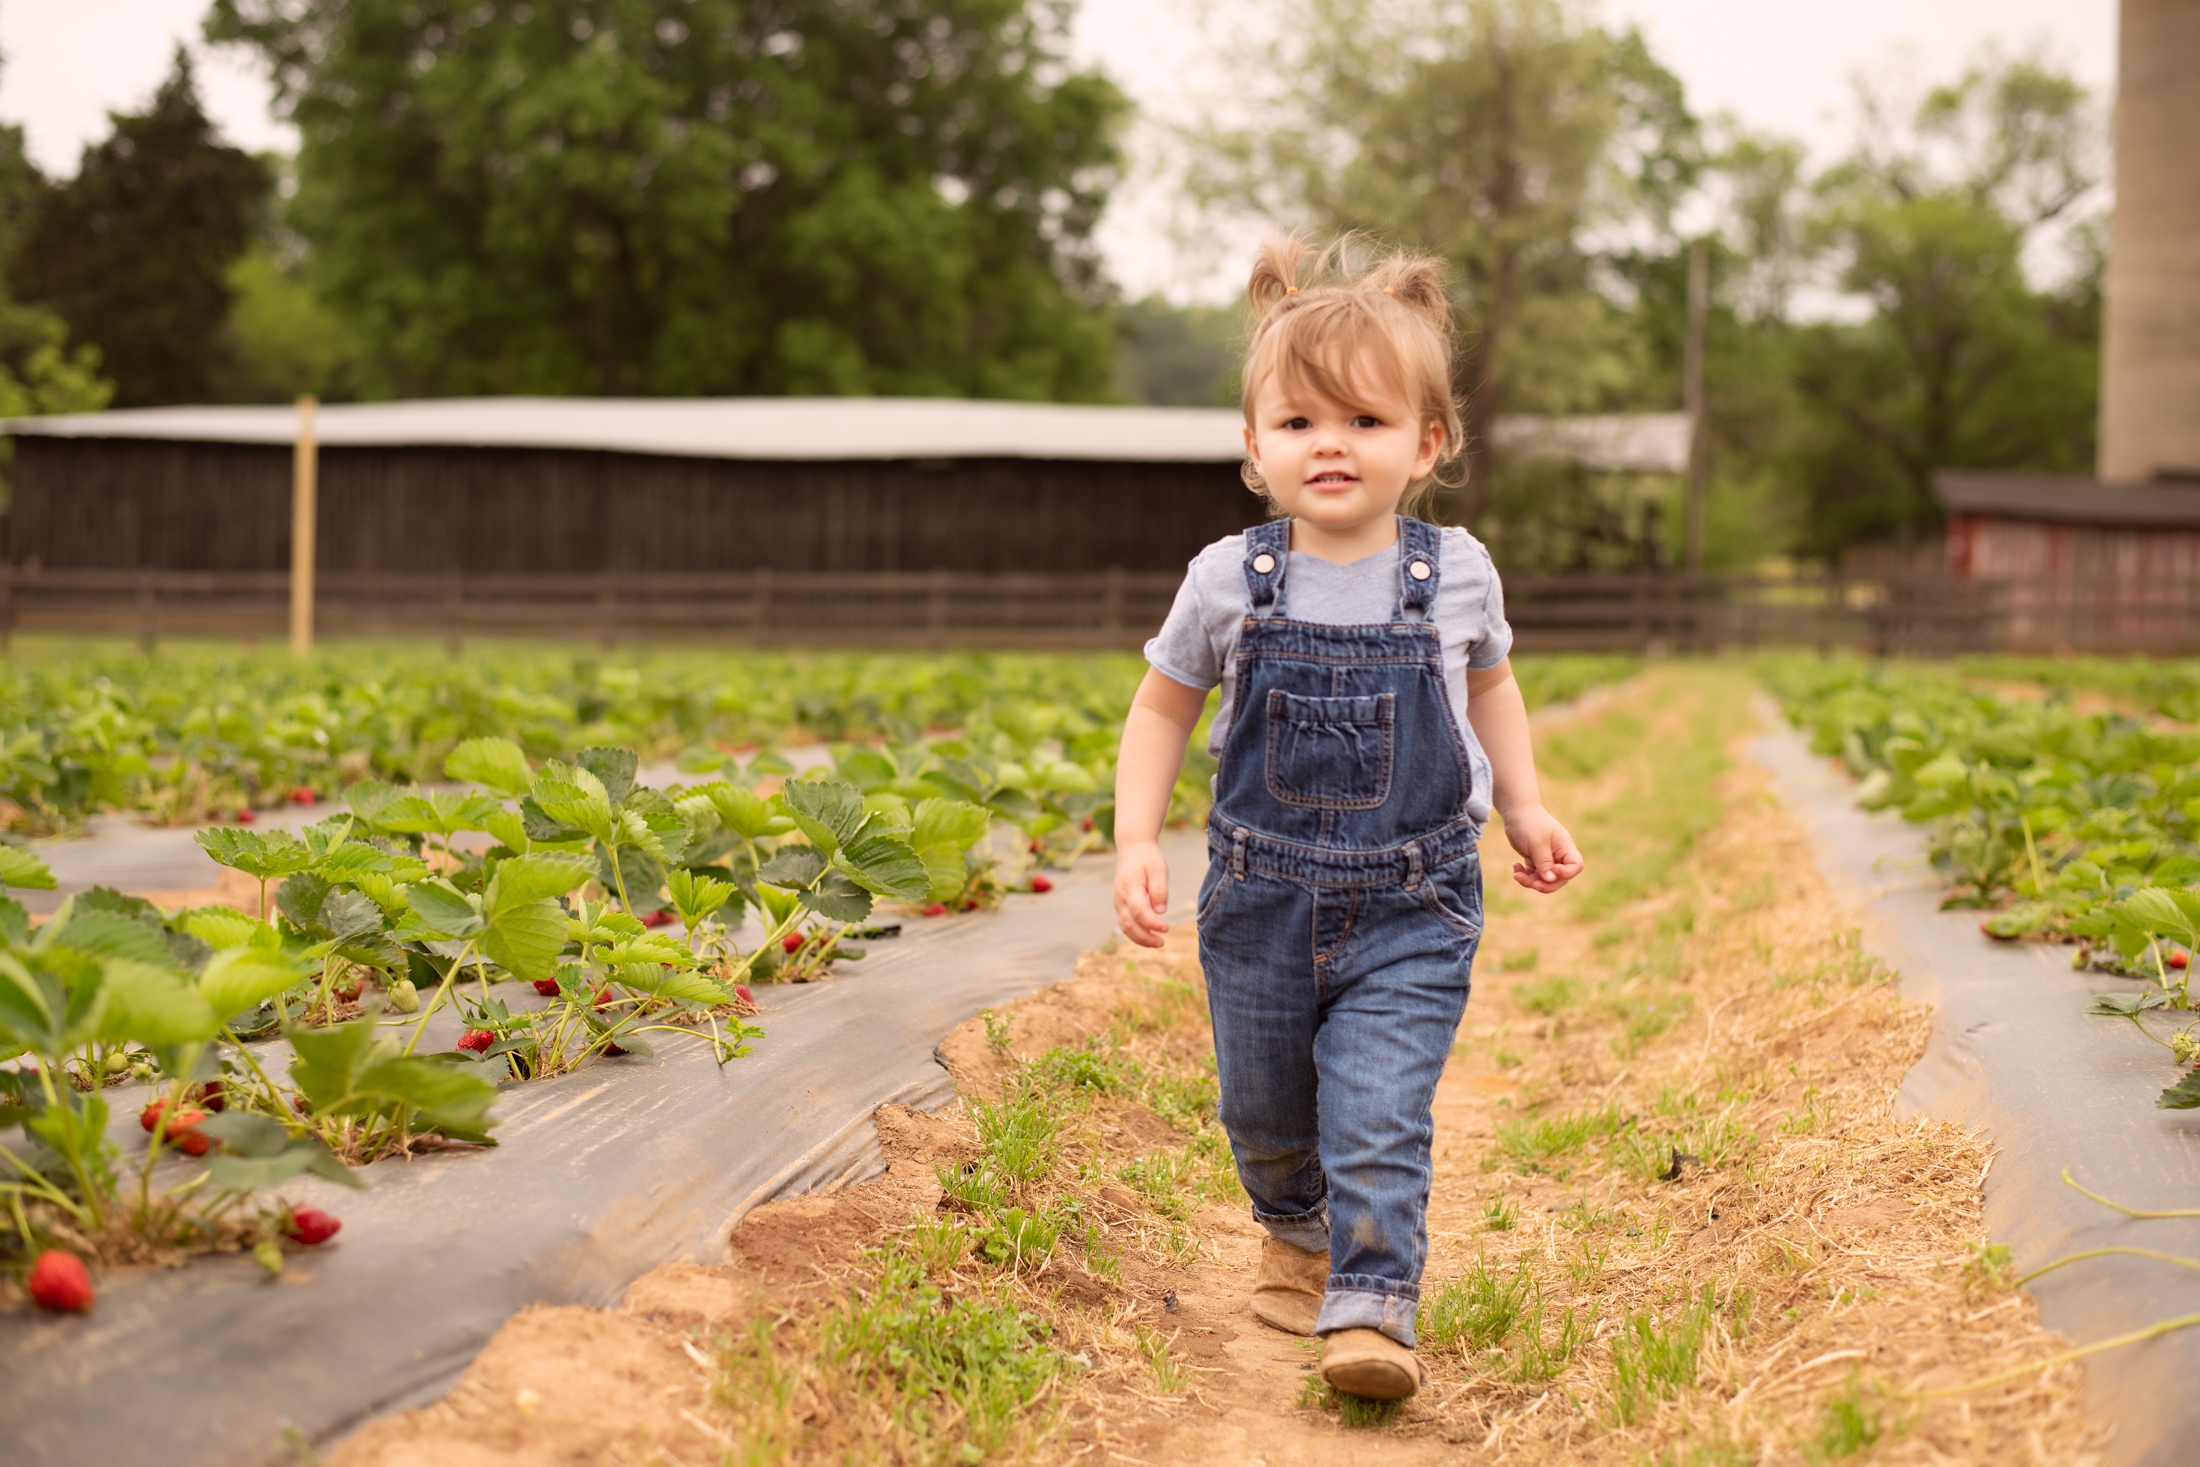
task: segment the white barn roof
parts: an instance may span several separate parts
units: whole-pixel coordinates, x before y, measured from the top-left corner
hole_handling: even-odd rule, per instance
[[[316,440],[327,446],[455,446],[601,450],[712,458],[783,460],[863,460],[997,458],[1178,462],[1235,461],[1243,456],[1241,414],[1231,410],[895,398],[558,399],[512,397],[324,405],[317,411]],[[289,406],[205,406],[133,409],[0,420],[0,432],[24,435],[288,445],[296,439],[299,415]]]

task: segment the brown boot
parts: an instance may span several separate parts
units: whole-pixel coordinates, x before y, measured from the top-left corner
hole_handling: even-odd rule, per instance
[[[1251,1313],[1265,1324],[1293,1334],[1312,1337],[1324,1299],[1329,1267],[1328,1251],[1308,1251],[1268,1235],[1264,1241],[1260,1270],[1251,1297]]]
[[[1420,1371],[1414,1353],[1379,1331],[1369,1328],[1351,1328],[1326,1335],[1320,1369],[1322,1379],[1337,1391],[1369,1399],[1387,1401],[1401,1400],[1414,1395],[1420,1384]]]

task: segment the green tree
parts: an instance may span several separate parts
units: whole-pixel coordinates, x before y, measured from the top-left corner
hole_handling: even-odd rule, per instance
[[[2096,429],[2101,263],[2097,229],[2082,224],[2068,236],[2078,257],[2064,284],[2041,290],[2028,277],[2024,258],[2038,233],[2086,199],[2104,171],[2098,119],[2082,86],[2036,62],[1989,60],[1906,108],[1882,94],[1864,93],[1864,136],[1852,155],[1817,181],[1816,241],[1836,266],[1841,288],[1870,302],[1873,314],[1860,324],[1817,324],[1800,332],[1795,377],[1809,420],[1798,468],[1807,501],[1806,548],[1828,558],[1856,540],[1911,540],[1938,530],[1941,516],[1929,486],[1934,469],[1956,467],[2084,473],[2092,467]]]
[[[220,142],[200,105],[187,56],[179,47],[173,70],[143,114],[112,114],[113,134],[85,151],[76,178],[40,193],[8,255],[10,282],[23,300],[50,309],[81,339],[96,343],[122,406],[208,400],[222,372],[218,343],[231,306],[227,273],[252,237],[272,182],[262,162]]]
[[[1252,126],[1204,125],[1185,137],[1197,156],[1194,183],[1211,203],[1321,230],[1364,229],[1445,255],[1458,270],[1465,350],[1461,373],[1471,451],[1469,490],[1448,508],[1497,540],[1506,515],[1549,491],[1544,474],[1511,495],[1498,480],[1487,427],[1499,413],[1604,411],[1664,403],[1678,383],[1645,384],[1641,349],[1625,312],[1595,289],[1595,232],[1634,226],[1661,233],[1699,168],[1697,130],[1676,79],[1651,57],[1639,34],[1608,32],[1569,0],[1450,0],[1431,6],[1392,0],[1295,0],[1277,30],[1284,37],[1248,75],[1269,79],[1251,98]],[[1478,515],[1486,500],[1499,511],[1489,523]]]
[[[216,0],[207,35],[256,47],[302,137],[293,223],[310,247],[308,278],[357,339],[367,394],[925,394],[1077,399],[1109,393],[1112,345],[1090,233],[1115,174],[1119,92],[1060,61],[1065,11],[1048,0],[947,0],[922,7],[856,0]]]

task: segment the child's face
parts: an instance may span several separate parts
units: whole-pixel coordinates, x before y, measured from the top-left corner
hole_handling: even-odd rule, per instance
[[[1408,486],[1432,472],[1442,447],[1442,424],[1423,424],[1405,399],[1386,387],[1371,363],[1361,362],[1357,371],[1336,376],[1351,386],[1352,402],[1317,396],[1310,387],[1286,385],[1283,373],[1273,373],[1255,394],[1253,422],[1245,431],[1247,450],[1278,505],[1291,517],[1331,533],[1346,534],[1393,515]]]

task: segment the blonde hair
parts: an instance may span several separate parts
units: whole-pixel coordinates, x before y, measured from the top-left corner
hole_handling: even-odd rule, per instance
[[[1374,256],[1366,237],[1347,233],[1322,250],[1297,233],[1264,242],[1246,291],[1253,321],[1241,375],[1241,404],[1248,427],[1254,426],[1254,398],[1269,380],[1280,377],[1287,389],[1342,403],[1364,398],[1369,385],[1380,385],[1411,405],[1419,426],[1441,425],[1442,445],[1432,473],[1410,485],[1399,506],[1402,513],[1415,514],[1439,485],[1456,485],[1465,443],[1459,408],[1451,387],[1456,324],[1443,261],[1429,255],[1397,249]],[[1248,487],[1266,496],[1266,486],[1249,458],[1241,469]],[[1377,384],[1354,378],[1371,369]]]

